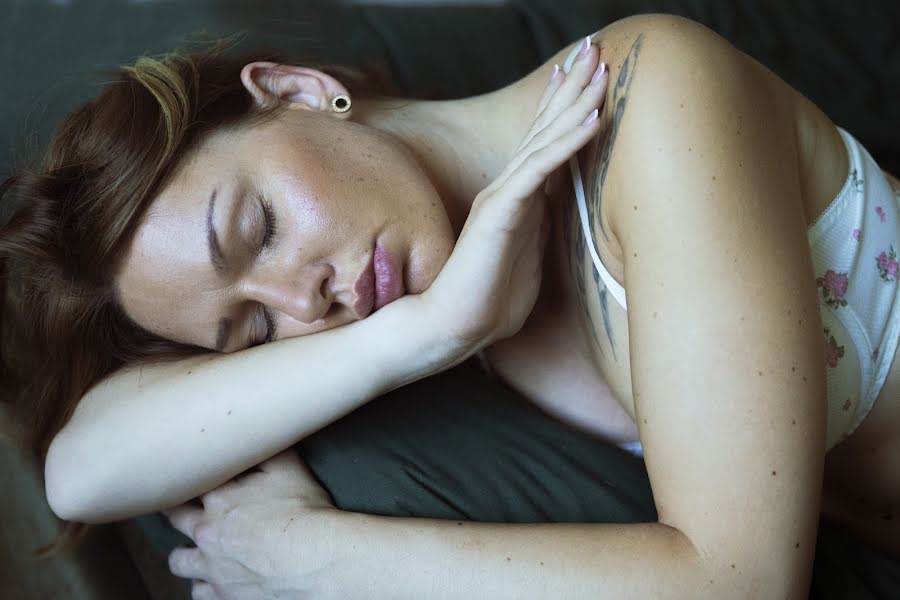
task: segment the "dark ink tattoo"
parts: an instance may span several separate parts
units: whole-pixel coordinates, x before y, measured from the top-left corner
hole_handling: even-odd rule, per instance
[[[578,219],[576,206],[570,201],[570,205],[563,210],[563,234],[569,248],[568,257],[568,263],[571,274],[575,280],[580,306],[589,329],[594,343],[602,355],[603,351],[596,333],[596,327],[587,304],[587,293],[584,275],[585,240],[579,223],[575,223]]]
[[[609,117],[599,137],[594,165],[589,171],[587,182],[590,197],[587,201],[588,220],[592,232],[600,230],[606,240],[610,239],[602,220],[602,195],[613,149],[623,119],[630,87],[633,82],[644,35],[640,34],[636,38],[620,68],[613,88],[608,91],[605,109]],[[586,240],[580,225],[576,205],[564,211],[563,230],[569,245],[569,267],[575,279],[584,316],[591,329],[593,340],[601,354],[604,353],[597,334],[598,329],[587,303],[587,285],[585,279],[586,262],[591,260],[586,244],[591,243],[596,247],[596,239]],[[615,344],[608,303],[608,289],[601,279],[596,266],[591,263],[593,279],[597,290],[604,330],[616,361]]]
[[[617,359],[612,333],[612,329],[608,309],[608,290],[605,284],[601,284],[600,275],[595,265],[592,264],[593,279],[598,290],[601,309],[604,321],[604,329],[606,333],[613,352],[614,359]]]
[[[619,131],[627,103],[628,95],[637,67],[637,61],[642,46],[643,34],[639,34],[633,43],[619,70],[613,89],[608,91],[607,100],[604,108],[606,112],[612,111],[612,116],[603,131],[596,156],[596,161],[589,180],[590,200],[587,204],[589,221],[592,225],[592,231],[596,231],[598,227],[606,240],[610,241],[601,218],[602,194],[607,175],[614,144]]]

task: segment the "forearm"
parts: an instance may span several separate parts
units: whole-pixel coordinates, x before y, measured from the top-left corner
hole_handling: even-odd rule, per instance
[[[701,559],[684,533],[660,523],[632,524],[496,524],[338,514],[340,537],[351,550],[348,559],[335,562],[340,572],[328,580],[341,588],[329,591],[341,598],[428,598],[435,599],[478,598],[601,598],[660,597],[681,598],[767,596],[768,590],[754,589],[746,577],[746,569],[714,568]]]
[[[445,368],[466,355],[455,356],[425,324],[411,322],[410,296],[388,306],[364,320],[319,334],[287,340],[232,354],[208,355],[171,364],[156,365],[116,376],[90,392],[52,444],[46,464],[47,493],[53,508],[64,518],[87,522],[100,522],[124,518],[178,504],[219,485],[382,393]]]

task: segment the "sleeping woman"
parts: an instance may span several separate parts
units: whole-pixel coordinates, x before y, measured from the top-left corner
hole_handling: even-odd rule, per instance
[[[520,80],[486,95],[439,103],[353,93],[347,82],[323,70],[263,60],[236,61],[220,52],[141,60],[64,122],[40,171],[15,173],[3,185],[4,200],[22,204],[0,239],[7,276],[20,273],[29,343],[45,355],[28,380],[51,508],[65,520],[93,524],[164,509],[174,525],[198,543],[169,556],[173,573],[194,580],[195,598],[320,597],[400,598],[805,597],[810,581],[818,519],[823,512],[885,551],[900,553],[894,510],[900,500],[900,400],[898,272],[900,186],[854,138],[771,72],[701,25],[671,16],[645,15],[621,20],[572,45]],[[561,419],[644,454],[659,522],[636,524],[497,524],[372,516],[338,510],[295,455],[281,451],[382,393],[453,366],[476,354],[496,377]],[[185,502],[202,495],[203,509]]]

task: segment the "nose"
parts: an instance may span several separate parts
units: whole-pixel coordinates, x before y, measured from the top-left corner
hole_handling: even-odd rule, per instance
[[[292,273],[274,270],[259,277],[253,281],[251,295],[258,301],[277,311],[281,312],[300,322],[311,323],[324,317],[328,312],[334,300],[334,293],[330,286],[330,282],[335,273],[334,268],[327,263],[314,263]]]

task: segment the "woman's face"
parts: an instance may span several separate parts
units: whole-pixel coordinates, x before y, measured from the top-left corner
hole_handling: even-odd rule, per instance
[[[355,321],[404,294],[418,294],[428,288],[451,253],[455,240],[442,200],[415,158],[395,139],[374,128],[313,111],[284,110],[272,121],[232,131],[215,131],[178,168],[143,216],[116,280],[124,309],[134,321],[151,332],[176,341],[228,352],[268,341],[314,333]]]

